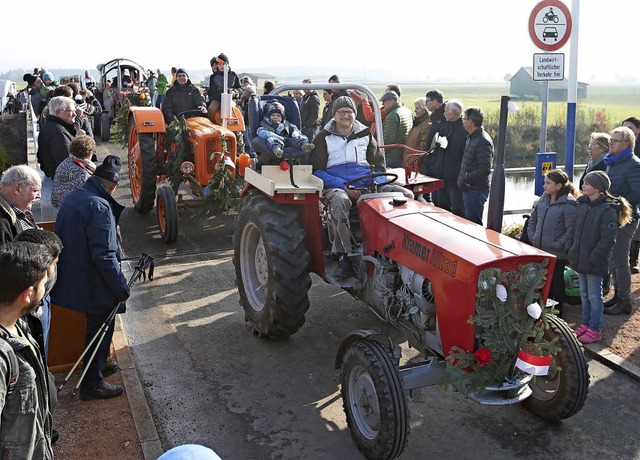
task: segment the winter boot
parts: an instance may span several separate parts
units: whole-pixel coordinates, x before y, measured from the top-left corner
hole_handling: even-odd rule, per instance
[[[613,307],[618,301],[617,293],[614,293],[614,296],[610,299],[608,301],[604,302],[604,307],[605,309]]]
[[[604,312],[605,314],[614,315],[618,315],[623,313],[630,314],[632,310],[632,306],[631,299],[627,298],[628,299],[618,299],[617,303],[609,308],[605,307]]]
[[[312,143],[307,143],[302,146],[302,150],[306,153],[308,153],[312,151],[315,147],[316,146]]]

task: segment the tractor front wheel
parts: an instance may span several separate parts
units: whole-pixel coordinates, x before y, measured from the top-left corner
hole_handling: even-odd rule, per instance
[[[241,305],[245,311],[245,320],[250,322],[255,332],[260,336],[275,339],[285,339],[295,333],[305,323],[305,314],[309,307],[308,292],[311,286],[311,279],[308,271],[310,256],[304,245],[305,231],[299,226],[297,206],[280,204],[261,194],[256,192],[245,198],[236,221],[233,241],[234,249],[233,259]]]
[[[522,403],[530,412],[548,421],[559,421],[571,417],[581,410],[587,398],[589,383],[588,365],[584,356],[583,347],[565,321],[553,315],[546,315],[550,327],[545,333],[545,339],[550,340],[557,339],[557,343],[560,349],[550,367],[548,376],[537,376],[529,386],[534,393]]]
[[[154,135],[150,133],[139,133],[135,122],[131,121],[129,128],[128,154],[130,186],[133,204],[137,212],[142,213],[148,213],[153,208],[156,191],[156,141]]]
[[[367,459],[393,459],[400,455],[407,445],[410,428],[408,423],[409,413],[399,374],[392,358],[385,348],[378,342],[363,339],[352,344],[346,350],[343,361],[341,375],[341,393],[345,412],[352,439]]]
[[[176,240],[178,232],[178,216],[176,198],[173,189],[168,186],[163,186],[158,189],[156,207],[158,222],[162,240],[166,243],[171,243]]]

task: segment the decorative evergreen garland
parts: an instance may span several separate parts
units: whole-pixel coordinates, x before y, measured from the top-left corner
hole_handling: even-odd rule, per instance
[[[236,179],[233,173],[226,165],[223,157],[216,165],[216,172],[209,181],[205,190],[205,200],[207,204],[207,209],[215,213],[221,212],[226,213],[237,207],[240,201],[240,180]]]
[[[165,140],[165,151],[169,152],[169,158],[167,163],[168,175],[171,186],[176,194],[182,181],[182,174],[180,167],[184,161],[194,162],[193,146],[189,141],[189,129],[185,117],[181,116],[173,121],[168,125]]]
[[[542,302],[541,292],[545,285],[548,262],[546,258],[542,264],[532,264],[520,265],[517,271],[513,270],[503,273],[496,271],[486,270],[481,273],[478,283],[478,292],[476,298],[476,315],[469,318],[467,323],[475,325],[478,347],[474,353],[470,353],[458,347],[453,346],[446,360],[455,381],[459,379],[469,392],[478,391],[490,384],[499,384],[511,381],[523,373],[515,365],[519,349],[538,356],[555,356],[560,349],[555,338],[551,341],[544,339],[544,333],[550,327],[544,315],[558,312],[550,308],[543,308],[539,306]]]
[[[128,146],[129,134],[128,117],[128,113],[131,106],[139,106],[146,107],[150,106],[150,101],[149,96],[144,93],[138,93],[132,92],[125,95],[123,102],[115,117],[114,140],[124,148]]]

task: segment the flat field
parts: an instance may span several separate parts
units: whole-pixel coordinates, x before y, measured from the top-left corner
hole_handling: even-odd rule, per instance
[[[507,82],[502,84],[452,85],[401,85],[402,92],[401,99],[406,106],[413,109],[413,103],[417,97],[424,97],[427,91],[434,88],[440,89],[447,100],[455,98],[461,100],[465,106],[480,106],[487,112],[499,112],[501,95],[509,95],[509,86]],[[587,99],[578,100],[578,109],[601,111],[605,111],[611,121],[615,124],[630,116],[640,117],[640,84],[634,85],[593,84],[588,86]],[[566,117],[567,102],[548,102],[548,120],[552,121],[559,117]],[[529,107],[541,110],[541,101],[519,101],[513,100],[522,108]],[[382,95],[385,87],[372,85],[370,89],[377,95]]]

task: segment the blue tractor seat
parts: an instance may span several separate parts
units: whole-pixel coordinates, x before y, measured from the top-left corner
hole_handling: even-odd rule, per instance
[[[290,147],[286,147],[284,155],[281,159],[276,158],[268,147],[266,141],[257,136],[257,131],[264,116],[264,109],[271,101],[276,100],[284,106],[286,120],[301,130],[301,119],[298,106],[296,102],[293,98],[287,96],[271,95],[256,96],[251,97],[248,103],[247,109],[249,126],[247,132],[247,139],[251,155],[256,156],[259,164],[279,164],[283,159],[292,158],[297,158],[302,163],[306,163],[309,154],[304,152],[300,149]]]

